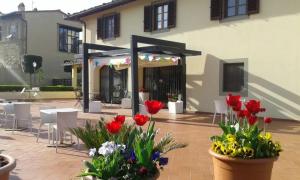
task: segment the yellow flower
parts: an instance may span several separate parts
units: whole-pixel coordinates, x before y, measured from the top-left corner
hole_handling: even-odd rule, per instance
[[[232,149],[231,156],[234,157],[235,157],[239,154],[237,149]]]
[[[228,141],[228,142],[232,142],[236,141],[236,139],[235,135],[229,134],[228,135],[227,133],[226,138]]]
[[[250,158],[254,156],[254,150],[252,148],[248,147],[243,147],[243,151],[246,157]]]
[[[271,133],[267,132],[265,135],[265,139],[267,140],[271,140],[272,136]]]
[[[282,151],[281,146],[279,143],[275,143],[275,147],[276,151],[279,151],[277,152]]]
[[[237,141],[233,141],[235,142],[230,143],[231,148],[236,149],[240,146],[239,145]]]

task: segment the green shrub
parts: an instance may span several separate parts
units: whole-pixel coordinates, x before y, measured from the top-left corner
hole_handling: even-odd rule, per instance
[[[40,91],[74,91],[74,88],[71,86],[43,86],[45,87],[40,87]]]
[[[28,86],[20,85],[0,85],[0,92],[8,92],[19,91],[23,91],[21,90],[25,87],[26,88],[28,88]]]

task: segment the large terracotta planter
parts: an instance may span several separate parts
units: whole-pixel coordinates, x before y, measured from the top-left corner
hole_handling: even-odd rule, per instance
[[[276,159],[278,158],[257,159],[253,159],[249,160],[232,158],[218,154],[214,152],[210,149],[209,152],[212,156],[213,160],[214,172],[214,180],[271,180],[272,170],[274,161],[278,160]]]
[[[0,180],[9,180],[9,175],[11,170],[12,171],[16,166],[16,161],[15,159],[11,157],[6,155],[0,154],[0,158],[3,158],[9,163],[7,164],[2,167],[0,167]]]

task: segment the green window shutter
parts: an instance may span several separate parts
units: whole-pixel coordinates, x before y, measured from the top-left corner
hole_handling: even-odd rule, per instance
[[[153,18],[153,13],[152,15],[153,10],[152,6],[145,6],[144,9],[144,32],[151,32],[152,30],[152,26],[153,20],[152,22]]]
[[[120,13],[118,13],[114,15],[114,37],[119,37],[120,35]]]
[[[103,39],[103,18],[98,18],[97,21],[97,39]]]
[[[176,27],[176,21],[177,5],[177,1],[175,0],[173,0],[169,2],[168,5],[168,28],[172,28]]]
[[[248,0],[248,12],[249,16],[251,14],[255,14],[259,13],[260,1],[258,0]]]
[[[211,20],[218,20],[222,19],[223,16],[222,15],[223,0],[211,0],[211,13],[210,11]]]

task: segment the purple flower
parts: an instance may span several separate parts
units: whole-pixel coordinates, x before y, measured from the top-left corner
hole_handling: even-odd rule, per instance
[[[136,156],[134,151],[132,149],[130,152],[129,159],[133,161],[137,160],[136,159]]]
[[[168,164],[168,158],[163,158],[162,156],[159,160],[159,164],[160,166],[164,166]]]
[[[157,151],[153,153],[152,156],[152,160],[154,160],[154,161],[158,159],[160,157],[160,153],[161,152]]]

